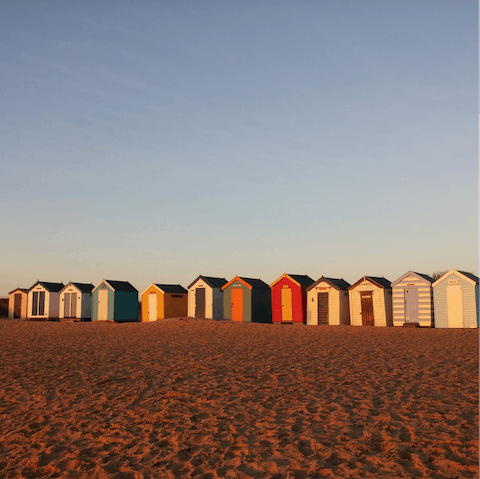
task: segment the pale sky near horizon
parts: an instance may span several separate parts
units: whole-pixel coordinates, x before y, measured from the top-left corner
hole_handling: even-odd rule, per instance
[[[199,274],[231,278],[236,274],[272,282],[284,272],[343,278],[352,283],[364,275],[384,276],[392,282],[409,270],[427,273],[454,268],[478,273],[478,3],[474,1],[327,1],[274,1],[3,2],[0,20],[0,145],[1,173],[0,296],[18,287],[30,287],[36,280],[98,283],[101,279],[128,280],[141,292],[151,282],[188,285]]]

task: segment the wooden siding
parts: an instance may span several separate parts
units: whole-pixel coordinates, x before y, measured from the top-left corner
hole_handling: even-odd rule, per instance
[[[64,306],[65,294],[77,293],[76,313],[75,316],[76,319],[91,320],[92,297],[92,293],[82,293],[75,285],[69,284],[59,294],[59,318],[63,320],[65,311]]]
[[[106,289],[108,293],[108,304],[107,321],[114,321],[114,309],[115,293],[113,289],[106,282],[102,281],[92,292],[92,313],[91,317],[92,321],[98,321],[98,291],[101,289]],[[105,284],[105,288],[101,288],[103,284]]]
[[[205,288],[205,319],[213,319],[213,304],[214,298],[213,288],[206,283],[200,278],[188,291],[188,317],[195,317],[195,299],[196,301],[195,290],[198,288]]]
[[[124,291],[115,291],[114,302],[114,321],[119,322],[136,322],[138,319],[138,292]],[[110,310],[110,303],[109,308]]]
[[[151,284],[141,295],[141,322],[150,322],[149,315],[149,303],[148,299],[150,294],[154,293],[157,297],[157,305],[156,320],[161,319],[159,308],[163,310],[163,295],[155,285]],[[160,301],[158,297],[160,295],[162,295],[162,300]]]
[[[322,281],[311,290],[307,292],[307,324],[312,325],[318,325],[318,292],[328,292],[328,311],[329,325],[340,325],[340,298],[339,291],[331,286],[327,283]]]
[[[237,280],[223,290],[223,294],[224,314],[225,319],[232,319],[231,310],[232,296],[231,292],[233,288],[243,288],[243,321],[250,322],[252,321],[252,290],[239,281]]]
[[[421,326],[432,326],[433,310],[433,291],[430,282],[425,279],[412,274],[411,274],[392,287],[393,307],[393,326],[402,326],[406,322],[405,309],[405,299],[404,292],[406,288],[412,287],[411,285],[418,290],[418,321]]]
[[[362,326],[362,318],[361,309],[360,292],[372,291],[372,295],[374,316],[374,325],[377,326],[385,327],[392,324],[391,317],[391,299],[390,288],[386,289],[378,287],[367,280],[365,280],[353,289],[349,290],[350,312],[350,316],[351,324],[355,326]],[[387,295],[383,293],[387,291]]]
[[[301,286],[297,285],[289,277],[284,277],[274,285],[271,289],[272,313],[272,322],[282,322],[282,300],[281,295],[282,289],[286,289],[289,288],[292,292],[292,322],[304,322],[302,290]]]
[[[183,317],[187,315],[188,303],[188,293],[165,293],[164,298],[164,318]]]
[[[221,288],[213,288],[212,291],[213,297],[213,301],[212,308],[213,312],[212,319],[218,320],[222,320],[223,318],[223,292]]]
[[[46,290],[43,286],[37,285],[34,289],[28,292],[28,298],[27,302],[28,306],[28,310],[27,319],[59,319],[59,292],[50,292]],[[44,315],[32,315],[33,297],[33,292],[41,292],[41,291],[45,292]]]
[[[17,294],[21,294],[20,318],[16,319],[26,319],[28,311],[28,293],[20,290],[16,290],[10,293],[9,292],[8,311],[8,319],[14,319],[14,315],[15,295]]]
[[[448,328],[447,305],[447,288],[450,280],[457,280],[462,289],[463,328],[474,328],[478,327],[476,296],[476,287],[461,276],[454,273],[447,276],[441,281],[435,285],[433,289],[434,305],[435,328]]]

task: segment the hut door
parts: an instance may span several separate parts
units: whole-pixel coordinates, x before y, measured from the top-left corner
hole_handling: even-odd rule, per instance
[[[317,296],[318,308],[318,325],[323,325],[321,324],[328,325],[328,320],[329,313],[328,306],[328,296],[329,296],[328,292],[319,292]]]
[[[289,288],[283,288],[281,291],[282,313],[282,321],[287,322],[292,322],[293,318],[292,309],[292,290]]]
[[[405,322],[418,322],[418,288],[408,288],[404,290],[405,310]]]
[[[148,298],[148,315],[149,321],[156,321],[157,319],[157,294],[153,292],[154,293],[149,293]]]
[[[463,328],[463,317],[462,292],[461,285],[449,285],[446,287],[447,291],[447,308],[448,328]]]
[[[195,317],[200,318],[205,318],[205,288],[196,288],[195,291]]]
[[[13,317],[16,318],[20,318],[21,316],[21,308],[22,298],[22,294],[18,293],[17,292],[14,296],[14,313]]]
[[[108,290],[106,289],[102,289],[98,291],[98,308],[97,319],[100,321],[107,321],[108,317]]]
[[[361,298],[361,302],[362,326],[374,326],[374,318],[373,301],[372,297],[373,295],[373,291],[369,291],[365,292],[360,292]]]
[[[43,316],[44,314],[45,300],[45,291],[42,291],[38,292],[33,292],[32,309],[32,316]]]
[[[243,288],[232,288],[232,301],[231,305],[232,309],[231,316],[233,321],[243,321]]]

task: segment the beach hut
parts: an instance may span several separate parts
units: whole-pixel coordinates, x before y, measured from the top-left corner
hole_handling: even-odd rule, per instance
[[[433,283],[434,313],[434,318],[435,328],[478,328],[478,323],[479,279],[479,278],[471,273],[459,271],[452,269],[439,278]]]
[[[223,320],[223,293],[222,288],[228,281],[224,278],[211,277],[199,275],[188,287],[188,316],[190,317]]]
[[[403,275],[392,283],[393,313],[393,326],[416,325],[424,327],[429,327],[433,326],[433,293],[432,284],[434,281],[429,275],[409,271]]]
[[[153,283],[144,290],[141,296],[141,314],[142,322],[146,322],[175,317],[187,317],[188,291],[180,285],[160,284]]]
[[[222,287],[223,292],[224,314],[224,318],[234,321],[239,321],[269,323],[272,321],[271,306],[271,293],[269,285],[259,279],[254,279],[236,276]]]
[[[300,275],[284,273],[270,285],[272,306],[272,322],[289,322],[306,323],[307,288],[315,281],[307,275]]]
[[[28,306],[27,311],[27,319],[42,319],[46,320],[59,318],[59,294],[65,285],[61,283],[38,281],[28,290],[28,297],[27,302]]]
[[[8,318],[13,319],[27,319],[28,289],[17,288],[9,293],[8,304]]]
[[[71,319],[85,321],[90,321],[91,319],[92,296],[93,284],[70,282],[60,291],[60,300],[59,319]]]
[[[104,321],[129,322],[138,320],[138,290],[132,286],[129,282],[125,281],[102,280],[92,291],[92,321]]]
[[[384,278],[371,276],[365,276],[348,288],[349,293],[350,319],[351,324],[355,326],[393,326],[392,309],[392,295],[391,282]]]
[[[329,278],[323,276],[307,288],[307,325],[350,325],[349,294],[348,289],[351,285],[343,279]]]

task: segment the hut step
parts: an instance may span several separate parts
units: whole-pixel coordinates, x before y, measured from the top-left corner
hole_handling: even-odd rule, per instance
[[[414,328],[420,327],[420,324],[417,322],[411,322],[409,323],[405,323],[404,322],[403,327],[407,327]]]

